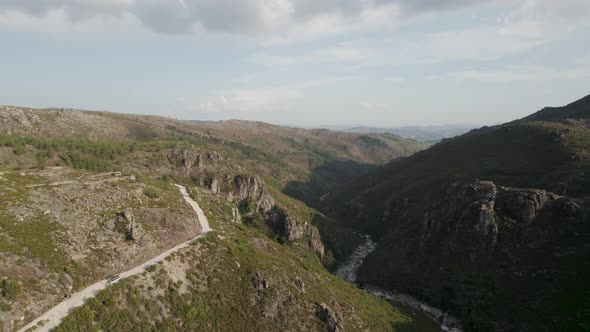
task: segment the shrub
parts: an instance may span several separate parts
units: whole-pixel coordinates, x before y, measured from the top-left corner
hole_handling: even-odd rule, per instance
[[[35,156],[35,157],[37,164],[37,168],[41,169],[45,168],[47,160],[49,159],[49,153],[46,151],[38,151]]]
[[[22,290],[21,289],[19,285],[15,282],[8,280],[4,279],[6,280],[3,280],[1,286],[1,290],[2,296],[10,300],[14,300],[18,297]]]
[[[14,145],[13,150],[14,154],[19,155],[21,155],[25,153],[26,151],[25,147],[26,146],[18,144],[20,145]]]
[[[10,311],[12,310],[12,306],[9,304],[2,302],[0,302],[0,311],[5,312]]]
[[[146,189],[143,190],[143,194],[148,197],[151,198],[158,198],[159,196],[159,195],[155,190],[146,188]]]

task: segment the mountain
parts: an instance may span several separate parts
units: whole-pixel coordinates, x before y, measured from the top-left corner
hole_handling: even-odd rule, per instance
[[[323,210],[344,227],[370,234],[379,242],[376,251],[367,257],[360,270],[360,278],[363,283],[407,292],[458,315],[470,331],[587,331],[590,326],[590,233],[589,209],[590,205],[590,96],[563,107],[546,108],[530,116],[507,124],[473,130],[463,135],[445,140],[411,156],[395,160],[360,178],[323,201]]]
[[[443,139],[457,136],[465,133],[477,127],[477,125],[441,125],[437,126],[412,126],[388,128],[366,127],[355,127],[347,129],[346,131],[351,132],[363,133],[367,134],[372,133],[390,133],[420,142],[425,143],[436,143]]]
[[[521,122],[544,121],[561,121],[565,119],[588,120],[588,108],[590,104],[590,96],[585,97],[569,104],[569,105],[562,107],[548,107],[518,121]]]
[[[307,183],[317,168],[335,164],[333,176],[320,183],[300,188],[299,195],[333,190],[341,185],[341,176],[358,177],[394,157],[406,156],[424,147],[420,144],[388,134],[373,135],[287,128],[260,123],[236,121],[197,124],[160,117],[57,109],[40,110],[2,105],[0,114],[0,331],[14,331],[64,299],[74,298],[88,286],[134,267],[196,236],[202,230],[194,211],[173,184],[184,185],[207,216],[214,231],[140,273],[109,286],[70,314],[56,330],[242,330],[245,326],[255,330],[417,330],[435,331],[439,328],[435,322],[402,306],[395,306],[350,285],[327,271],[334,263],[334,254],[324,246],[321,224],[332,223],[322,214],[283,192],[289,183]]]

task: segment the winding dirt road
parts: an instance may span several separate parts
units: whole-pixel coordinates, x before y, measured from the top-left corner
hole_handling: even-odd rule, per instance
[[[108,287],[106,280],[101,280],[72,295],[71,297],[58,304],[19,330],[19,332],[30,331],[48,331],[53,328],[58,326],[71,310],[82,305],[89,299],[95,296],[99,291]],[[186,187],[175,184],[179,189],[183,197],[196,213],[202,229],[199,235],[170,249],[134,268],[119,274],[121,279],[144,272],[147,267],[162,261],[165,257],[186,247],[198,239],[206,236],[212,230],[209,225],[207,218],[197,202],[191,198]]]

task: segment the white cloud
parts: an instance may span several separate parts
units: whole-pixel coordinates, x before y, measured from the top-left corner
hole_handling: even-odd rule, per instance
[[[337,34],[356,29],[374,26],[387,27],[403,16],[408,16],[423,12],[445,10],[477,3],[485,3],[485,0],[447,0],[442,6],[440,1],[428,0],[417,1],[413,0],[227,0],[39,0],[1,0],[0,5],[0,12],[16,11],[35,16],[43,16],[54,10],[63,10],[69,18],[75,21],[86,19],[93,16],[108,15],[118,16],[126,14],[134,15],[150,29],[161,33],[190,33],[200,29],[223,32],[261,36],[273,42],[314,39],[320,36]]]
[[[324,37],[375,29],[382,31],[396,27],[400,22],[417,15],[467,8],[475,5],[504,6],[515,3],[506,0],[299,0],[86,0],[0,0],[0,14],[19,12],[28,16],[44,17],[56,11],[63,13],[62,19],[80,22],[100,16],[127,17],[132,16],[151,30],[162,33],[187,34],[199,31],[213,31],[254,36],[265,44],[312,40]],[[520,0],[513,11],[500,18],[501,26],[494,35],[487,31],[476,33],[465,32],[439,36],[444,42],[456,38],[460,48],[471,43],[477,47],[486,46],[475,42],[473,38],[490,36],[496,40],[504,36],[539,39],[573,29],[582,24],[588,24],[590,13],[590,0]],[[492,40],[490,44],[514,50],[516,41],[511,40],[499,42]],[[491,54],[490,47],[484,53]]]
[[[245,113],[252,113],[278,111],[285,107],[294,100],[303,97],[303,92],[299,89],[278,87],[279,88],[262,88],[240,89],[234,89],[219,93],[205,100],[196,100],[192,98],[180,98],[179,101],[187,108],[193,111],[201,113],[218,113],[239,115]]]
[[[527,52],[537,47],[553,42],[579,36],[590,24],[590,0],[565,0],[561,1],[537,0],[522,0],[515,6],[505,11],[497,20],[481,21],[479,26],[444,31],[428,32],[417,38],[406,40],[396,40],[394,35],[389,44],[380,42],[371,44],[370,39],[363,46],[347,45],[330,46],[314,49],[301,53],[278,53],[272,50],[267,50],[254,56],[253,63],[284,69],[313,65],[321,65],[324,69],[338,67],[351,71],[372,66],[392,66],[438,64],[448,62],[479,61],[490,61]],[[363,13],[374,12],[365,16],[370,17],[382,15],[381,19],[358,20],[356,28],[367,27],[384,27],[383,22],[401,20],[408,12],[409,8],[427,10],[425,6],[413,7],[401,7],[392,2],[381,7],[366,8]],[[329,30],[339,26],[335,21]],[[454,6],[462,5],[460,1],[455,1]],[[417,2],[424,5],[429,2]],[[386,11],[380,10],[387,7]]]
[[[468,80],[490,82],[513,82],[517,81],[530,82],[548,82],[560,80],[582,79],[586,79],[590,78],[590,68],[585,67],[563,68],[554,68],[527,66],[510,66],[500,70],[467,70],[451,72],[446,75],[447,78],[452,78],[464,80]]]
[[[393,109],[393,106],[389,103],[380,102],[374,101],[361,101],[359,104],[360,108],[364,110],[364,111],[379,112],[389,111],[389,110]]]
[[[79,33],[84,34],[96,32],[97,33],[119,33],[124,30],[126,33],[139,32],[144,30],[140,21],[134,16],[125,12],[116,17],[108,15],[94,16],[75,22],[68,19],[68,13],[63,9],[57,9],[46,12],[43,16],[28,15],[22,12],[13,10],[0,12],[0,27],[7,27],[36,32],[51,33]]]

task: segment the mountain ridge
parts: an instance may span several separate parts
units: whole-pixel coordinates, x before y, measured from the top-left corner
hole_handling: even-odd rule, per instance
[[[367,257],[359,272],[361,282],[391,289],[404,290],[460,316],[470,330],[576,330],[582,317],[589,317],[583,308],[590,306],[590,288],[580,281],[590,277],[589,261],[590,227],[588,223],[590,187],[590,132],[588,124],[589,98],[585,97],[564,107],[547,108],[528,117],[501,125],[476,129],[457,137],[447,139],[411,156],[393,161],[355,180],[348,186],[324,200],[322,210],[348,228],[373,235],[379,244],[376,251]],[[546,296],[554,305],[531,302],[534,296]],[[543,312],[542,319],[529,311]],[[559,285],[552,284],[550,280],[559,280]]]

